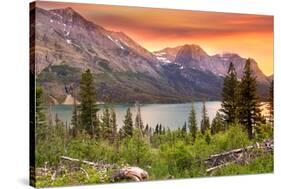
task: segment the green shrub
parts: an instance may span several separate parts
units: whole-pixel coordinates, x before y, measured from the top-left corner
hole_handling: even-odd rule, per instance
[[[213,141],[214,145],[216,145],[219,151],[224,151],[233,149],[238,148],[244,147],[250,144],[251,144],[251,142],[248,138],[247,133],[243,130],[242,126],[238,124],[233,124],[235,125],[231,125],[228,130],[223,133],[223,134],[221,133],[214,135]]]
[[[273,129],[272,125],[268,124],[261,124],[255,127],[256,133],[256,139],[259,141],[263,141],[261,140],[273,138]]]
[[[120,156],[123,161],[131,165],[138,165],[141,167],[143,167],[151,164],[152,156],[151,149],[149,143],[143,138],[139,136],[134,135],[131,139],[130,137],[123,140],[122,143],[120,151]]]

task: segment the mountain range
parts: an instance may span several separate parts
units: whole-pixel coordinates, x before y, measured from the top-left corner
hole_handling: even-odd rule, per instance
[[[71,8],[48,10],[40,8],[36,8],[31,11],[31,15],[35,16],[35,20],[31,25],[35,31],[35,46],[36,80],[45,90],[49,99],[53,103],[63,103],[67,95],[75,94],[79,92],[79,80],[82,72],[89,69],[93,72],[96,84],[98,101],[125,102],[135,102],[135,101],[155,103],[160,102],[182,102],[192,100],[198,100],[204,98],[208,100],[216,100],[220,99],[220,92],[222,88],[223,78],[227,72],[230,62],[233,62],[239,78],[241,78],[246,59],[234,53],[228,53],[213,55],[208,55],[200,46],[192,44],[187,44],[172,48],[168,47],[156,52],[151,52],[146,49],[122,32],[110,31],[86,19],[77,12]],[[266,99],[268,88],[271,78],[264,75],[255,60],[251,58],[252,72],[257,77],[258,91],[260,96]]]

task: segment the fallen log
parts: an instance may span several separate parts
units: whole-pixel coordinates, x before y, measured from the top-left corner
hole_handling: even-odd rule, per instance
[[[142,181],[148,178],[149,177],[147,172],[144,170],[138,167],[126,167],[119,169],[119,170],[112,174],[111,179],[114,181],[125,179],[127,179],[135,181]],[[62,161],[68,161],[74,163],[76,167],[76,165],[81,163],[86,164],[96,169],[109,169],[107,168],[117,169],[120,167],[119,166],[115,164],[107,164],[96,162],[92,162],[84,160],[81,160],[65,156],[62,156],[60,157]],[[80,166],[80,168],[85,174],[88,179],[89,177],[89,176],[87,172],[83,169]],[[56,171],[53,176],[54,176],[54,179],[56,175]]]
[[[217,154],[211,155],[208,159],[204,160],[205,163],[207,167],[206,172],[208,173],[215,170],[233,163],[237,163],[246,164],[252,159],[265,153],[273,152],[273,148],[274,148],[273,144],[273,140],[265,140],[263,142],[248,146],[244,148],[240,148]]]
[[[148,178],[149,177],[147,172],[142,169],[138,167],[125,167],[114,173],[111,178],[115,181],[117,180],[126,179],[130,179],[134,181],[143,181],[143,180]]]
[[[219,168],[235,163],[233,162],[228,162],[214,167],[212,167],[206,170],[207,174],[208,173],[216,169],[220,169]]]
[[[81,160],[65,156],[61,156],[60,158],[62,159],[60,160],[73,162],[86,164],[91,166],[96,169],[104,169],[117,168],[119,167],[115,164],[108,164],[97,162],[92,162],[85,160]]]

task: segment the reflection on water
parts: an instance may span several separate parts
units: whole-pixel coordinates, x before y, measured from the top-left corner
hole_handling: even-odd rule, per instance
[[[162,126],[169,127],[172,129],[175,129],[183,126],[184,122],[187,122],[189,113],[192,103],[184,103],[180,104],[141,104],[141,114],[144,125],[148,124],[149,126],[154,127],[158,124],[162,124]],[[53,114],[53,116],[57,113],[59,117],[62,121],[70,123],[71,121],[72,109],[72,105],[55,105],[51,107]],[[123,121],[126,113],[127,108],[130,107],[134,118],[136,114],[135,106],[132,103],[131,105],[125,104],[118,104],[113,106],[116,112],[118,126],[120,127],[123,125]],[[220,109],[221,103],[220,101],[210,101],[205,103],[208,115],[211,121],[215,116],[217,111]],[[194,107],[196,112],[197,120],[197,125],[199,126],[202,114],[202,102],[195,102]],[[263,104],[262,108],[263,110],[263,115],[267,114],[266,104]],[[101,104],[100,107],[99,116],[102,112],[103,107]]]

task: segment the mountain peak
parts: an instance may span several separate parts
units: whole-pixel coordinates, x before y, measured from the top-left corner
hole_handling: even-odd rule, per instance
[[[71,7],[66,7],[64,8],[52,9],[49,11],[60,13],[68,13],[69,15],[69,13],[81,15]]]
[[[66,7],[65,10],[66,11],[75,12],[75,10],[74,9],[70,7]]]
[[[192,53],[194,55],[204,56],[208,56],[208,55],[199,45],[193,44],[189,45],[191,44],[185,44],[185,46],[184,44],[180,50],[180,51],[189,52],[187,53]]]
[[[56,18],[65,23],[74,23],[77,25],[84,27],[86,27],[91,30],[92,29],[97,29],[97,28],[101,29],[102,27],[98,25],[93,22],[88,20],[82,16],[82,15],[72,8],[70,7],[65,7],[67,8],[53,9],[49,11],[53,14],[54,19],[55,18]]]
[[[205,58],[208,57],[208,54],[198,45],[193,44],[189,45],[190,44],[186,44],[182,46],[178,52],[175,61],[178,62],[189,62],[193,60],[196,61],[200,61]]]

